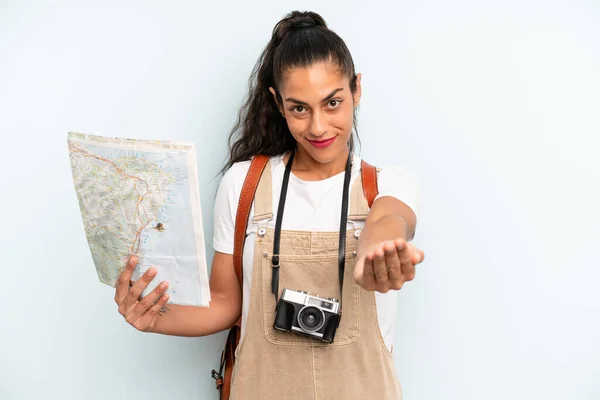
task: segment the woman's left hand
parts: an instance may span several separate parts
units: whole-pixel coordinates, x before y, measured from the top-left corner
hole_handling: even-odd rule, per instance
[[[375,246],[364,256],[357,260],[354,272],[354,278],[357,283],[366,290],[387,293],[390,289],[399,290],[405,282],[410,281],[415,278],[415,266],[423,261],[424,257],[424,252],[401,238],[390,241],[383,242]]]

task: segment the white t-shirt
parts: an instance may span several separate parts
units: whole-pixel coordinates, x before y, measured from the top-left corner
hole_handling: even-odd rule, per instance
[[[344,171],[334,176],[320,181],[303,181],[291,173],[282,223],[282,230],[332,231],[339,231],[339,215],[341,208]],[[216,251],[233,255],[235,218],[242,187],[250,165],[250,161],[235,163],[225,174],[220,184],[215,201],[213,246]],[[393,196],[405,203],[417,214],[419,202],[419,191],[417,182],[410,174],[398,167],[381,168],[378,179],[379,197]],[[255,239],[257,225],[252,222],[254,203],[251,208],[243,256],[243,277],[242,336],[245,330],[247,316],[249,311]],[[392,351],[396,316],[398,291],[392,290],[385,294],[376,292],[376,303],[380,330],[388,349]],[[285,166],[282,155],[271,158],[273,207],[272,213],[276,216]],[[354,155],[350,186],[360,174],[360,158]],[[348,229],[362,229],[364,222],[349,222]],[[275,217],[266,226],[275,229]]]

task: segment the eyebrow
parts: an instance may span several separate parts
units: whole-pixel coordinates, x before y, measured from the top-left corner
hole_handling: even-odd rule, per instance
[[[340,88],[336,89],[323,99],[321,102],[325,102],[329,100],[336,95],[339,91],[343,90],[343,88]],[[300,105],[304,105],[306,106],[309,104],[307,103],[290,97],[290,98],[285,99],[285,101],[293,102]]]

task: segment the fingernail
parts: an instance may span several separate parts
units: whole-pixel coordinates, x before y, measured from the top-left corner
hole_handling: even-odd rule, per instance
[[[156,270],[152,268],[148,270],[148,275],[150,276],[154,276],[156,274]]]
[[[167,282],[162,282],[160,285],[160,289],[166,289],[168,285]]]

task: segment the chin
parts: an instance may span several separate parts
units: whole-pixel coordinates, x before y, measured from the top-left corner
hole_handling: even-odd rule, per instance
[[[323,164],[327,164],[333,162],[342,157],[346,157],[347,146],[337,146],[330,148],[320,149],[314,148],[310,143],[301,147],[317,162]]]

